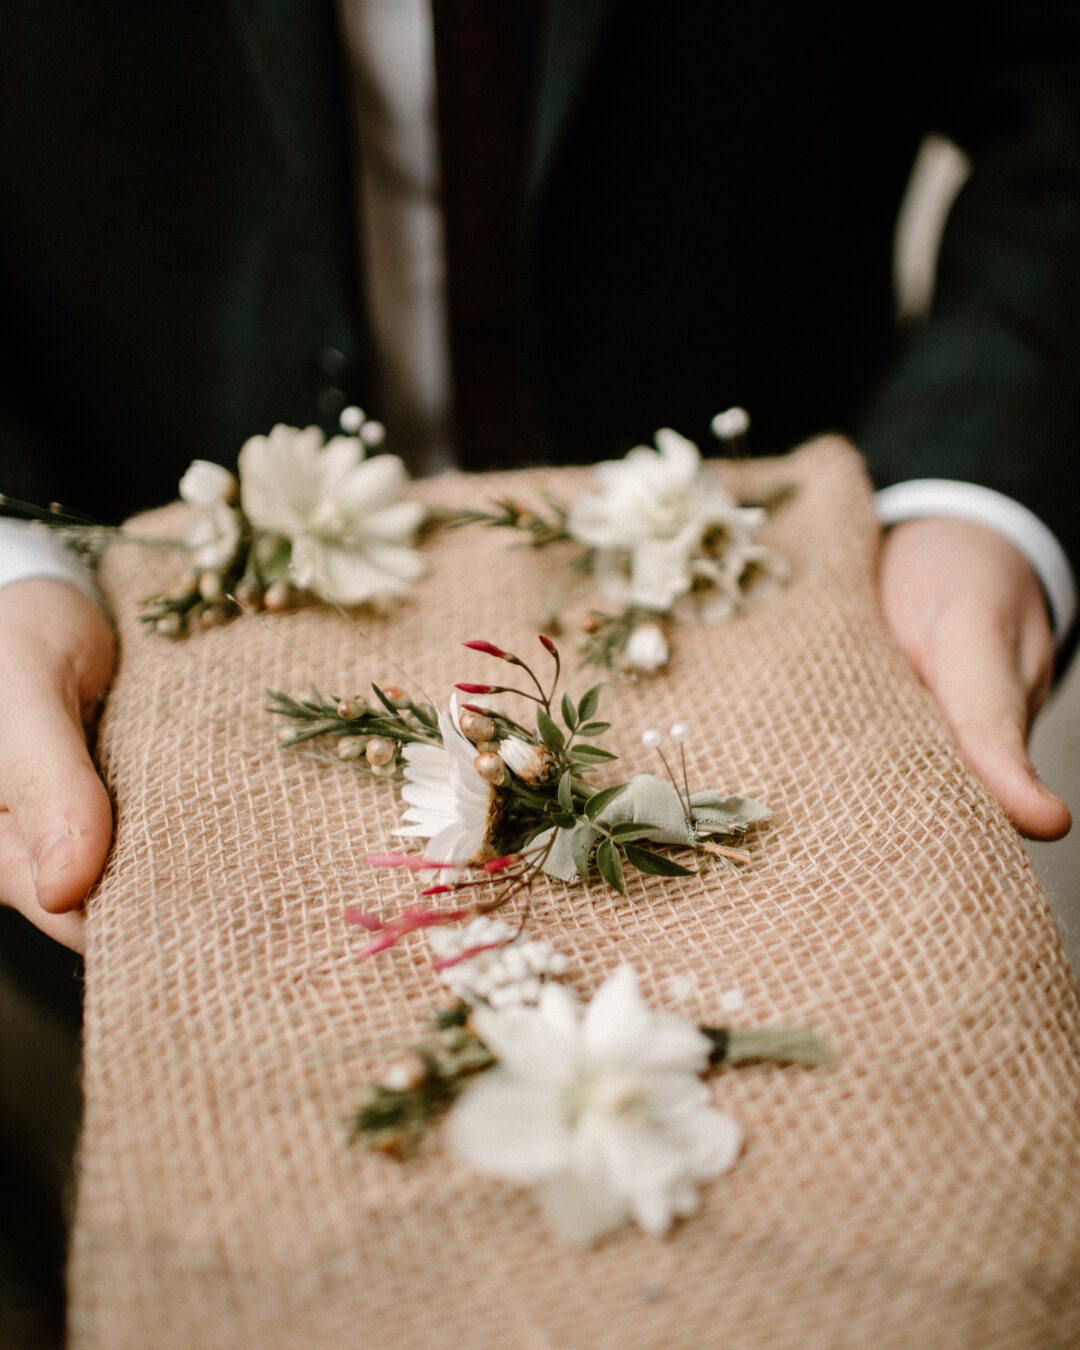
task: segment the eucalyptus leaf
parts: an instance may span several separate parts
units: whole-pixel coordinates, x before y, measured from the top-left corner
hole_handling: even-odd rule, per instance
[[[594,738],[604,734],[611,728],[612,723],[607,721],[592,721],[582,725],[577,728],[577,735],[589,738]]]
[[[572,790],[572,781],[570,772],[566,770],[560,779],[558,789],[558,802],[563,809],[570,812],[574,810]]]
[[[591,827],[585,823],[580,823],[571,834],[570,844],[572,857],[575,868],[581,879],[587,881],[589,866],[589,854],[594,833]]]
[[[627,862],[643,873],[667,877],[694,875],[694,871],[664,856],[636,846],[631,843],[624,843],[622,846]]]
[[[625,792],[627,784],[619,784],[600,790],[587,800],[583,808],[586,816],[591,820],[595,819],[611,802]]]
[[[610,836],[620,843],[630,840],[653,838],[656,834],[655,828],[649,825],[644,825],[633,822],[621,822],[610,826]]]
[[[598,708],[600,696],[603,686],[597,685],[589,689],[583,696],[578,705],[578,719],[582,722],[586,722],[593,718]]]
[[[625,887],[623,879],[621,862],[614,844],[610,839],[603,839],[598,847],[596,857],[598,867],[602,876],[606,882],[621,894],[625,894]]]
[[[540,707],[537,712],[537,729],[544,745],[556,755],[564,748],[565,742],[564,736],[548,713]]]
[[[585,763],[611,762],[619,757],[613,753],[596,746],[576,744],[571,752],[576,759]]]
[[[561,706],[563,720],[568,729],[573,732],[577,726],[578,718],[576,713],[575,706],[568,693],[563,692]]]

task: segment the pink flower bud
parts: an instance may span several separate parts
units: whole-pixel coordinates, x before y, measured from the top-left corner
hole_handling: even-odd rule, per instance
[[[465,682],[459,682],[454,686],[459,690],[468,694],[490,694],[498,691],[496,687],[492,686]]]
[[[482,640],[470,640],[463,643],[464,647],[490,655],[499,659],[507,659],[507,654],[504,650],[489,642]]]

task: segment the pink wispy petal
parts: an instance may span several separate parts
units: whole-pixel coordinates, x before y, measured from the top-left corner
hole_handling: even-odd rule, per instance
[[[514,939],[510,939],[477,945],[463,949],[460,953],[449,957],[434,959],[431,966],[437,973],[450,968],[483,952],[500,948]]]
[[[390,852],[367,854],[362,860],[371,866],[392,867],[403,867],[413,871],[427,870],[450,869],[456,868],[459,864],[429,860],[422,855]]]
[[[496,873],[516,864],[521,858],[520,854],[515,853],[494,858],[489,860],[483,864],[483,870],[488,873]]]

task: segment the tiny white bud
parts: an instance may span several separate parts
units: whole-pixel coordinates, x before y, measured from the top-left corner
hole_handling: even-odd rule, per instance
[[[339,424],[342,431],[349,435],[354,435],[359,432],[365,421],[365,415],[362,409],[355,405],[349,405],[342,409],[339,418]]]
[[[419,1087],[427,1079],[427,1069],[419,1055],[412,1055],[390,1066],[381,1086],[397,1091],[410,1091]]]
[[[267,611],[274,612],[280,612],[288,608],[293,601],[294,596],[292,588],[287,581],[279,580],[274,582],[267,588],[263,598],[263,603]]]
[[[368,420],[359,429],[360,438],[365,445],[372,448],[380,446],[385,442],[386,436],[385,426],[380,422],[375,420]]]
[[[221,598],[224,588],[220,573],[208,570],[201,574],[198,581],[198,591],[203,600],[212,602]]]
[[[669,646],[662,629],[656,623],[644,623],[638,625],[632,630],[623,653],[623,665],[626,670],[643,674],[653,674],[667,664],[670,654]]]
[[[396,746],[395,742],[385,737],[376,736],[371,738],[367,743],[365,751],[365,757],[369,765],[373,768],[378,768],[388,764],[396,756]]]
[[[717,414],[712,420],[711,427],[714,436],[721,441],[731,441],[743,436],[748,432],[750,424],[749,415],[745,409],[737,405]]]
[[[503,782],[505,777],[505,767],[499,755],[491,752],[477,754],[474,760],[474,767],[479,775],[486,781],[496,787]]]
[[[170,637],[177,636],[183,631],[183,619],[177,612],[171,612],[158,619],[155,625],[155,629],[159,634]]]
[[[351,720],[359,717],[368,710],[369,706],[366,699],[360,698],[347,698],[339,701],[336,706],[336,713],[342,718]]]
[[[681,721],[676,721],[670,728],[670,736],[672,740],[678,743],[685,742],[689,737],[690,730],[688,724]]]
[[[641,739],[643,746],[649,749],[656,749],[660,746],[662,738],[660,732],[654,728],[650,728],[643,732]]]
[[[344,737],[339,740],[337,750],[338,757],[344,761],[350,761],[360,758],[365,752],[365,741],[357,737]]]
[[[468,709],[464,709],[460,714],[459,725],[462,732],[467,738],[477,744],[490,741],[494,735],[494,723],[491,718]]]

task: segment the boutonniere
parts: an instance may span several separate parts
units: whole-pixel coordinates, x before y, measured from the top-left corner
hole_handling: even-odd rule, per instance
[[[598,718],[601,686],[592,687],[578,701],[558,692],[561,670],[558,648],[548,636],[539,637],[552,673],[545,680],[523,659],[484,640],[464,644],[525,675],[525,686],[459,682],[445,708],[414,700],[399,689],[373,686],[373,698],[335,698],[316,693],[304,700],[271,690],[270,711],[289,720],[279,739],[290,746],[324,735],[337,739],[339,756],[385,777],[401,772],[403,812],[397,836],[421,843],[420,852],[388,850],[367,856],[367,863],[429,874],[422,898],[441,897],[452,909],[417,906],[397,915],[351,914],[372,935],[366,953],[375,954],[412,932],[488,915],[522,896],[527,914],[530,889],[542,873],[566,882],[591,880],[594,868],[604,882],[623,894],[625,868],[660,877],[688,876],[695,869],[670,856],[670,849],[697,855],[699,867],[716,857],[742,864],[752,861],[745,849],[732,846],[770,818],[770,809],[748,797],[689,787],[684,749],[689,727],[677,722],[669,733],[680,754],[681,780],[662,748],[662,734],[649,728],[641,739],[659,754],[667,777],[644,773],[599,788],[591,777],[617,757],[595,743],[611,726]],[[523,722],[482,699],[513,694],[535,706],[531,722]]]
[[[719,1065],[758,1061],[819,1066],[830,1058],[826,1045],[810,1031],[783,1027],[702,1027],[675,1013],[651,1009],[642,996],[636,971],[621,965],[585,1004],[559,979],[564,969],[546,944],[520,939],[502,950],[503,979],[474,977],[476,988],[464,983],[469,996],[437,1015],[431,1037],[390,1067],[384,1081],[367,1088],[353,1118],[353,1132],[379,1151],[406,1158],[429,1127],[449,1110],[445,1136],[454,1155],[479,1172],[532,1190],[548,1223],[561,1239],[589,1245],[631,1221],[648,1234],[660,1235],[699,1206],[699,1187],[733,1168],[742,1149],[742,1131],[734,1118],[716,1108],[703,1076]],[[486,931],[472,937],[486,951]]]
[[[449,523],[459,525],[479,523],[511,530],[532,548],[569,540],[579,546],[553,602],[547,625],[554,623],[567,587],[579,579],[592,577],[604,608],[590,609],[576,644],[585,663],[636,674],[653,674],[669,661],[671,626],[686,621],[723,622],[775,593],[787,576],[784,559],[757,539],[768,513],[766,505],[739,503],[724,485],[720,465],[703,461],[696,444],[667,427],[656,432],[655,447],[637,446],[622,459],[593,466],[594,488],[581,493],[568,506],[550,497],[539,509],[504,499],[492,511],[460,511]],[[749,423],[744,410],[731,409],[714,419],[714,431],[723,440],[740,441]]]
[[[382,444],[383,429],[357,409],[349,409],[351,434],[336,435],[326,443],[320,429],[276,425],[268,436],[252,436],[240,450],[238,478],[222,466],[197,459],[180,480],[180,497],[192,509],[184,541],[192,559],[188,574],[175,589],[150,597],[143,606],[143,619],[158,633],[178,637],[196,626],[215,626],[243,608],[277,611],[289,607],[300,592],[343,607],[364,604],[383,606],[407,596],[424,571],[423,558],[413,545],[426,513],[422,503],[401,498],[409,476],[401,459],[388,453],[368,453]]]

